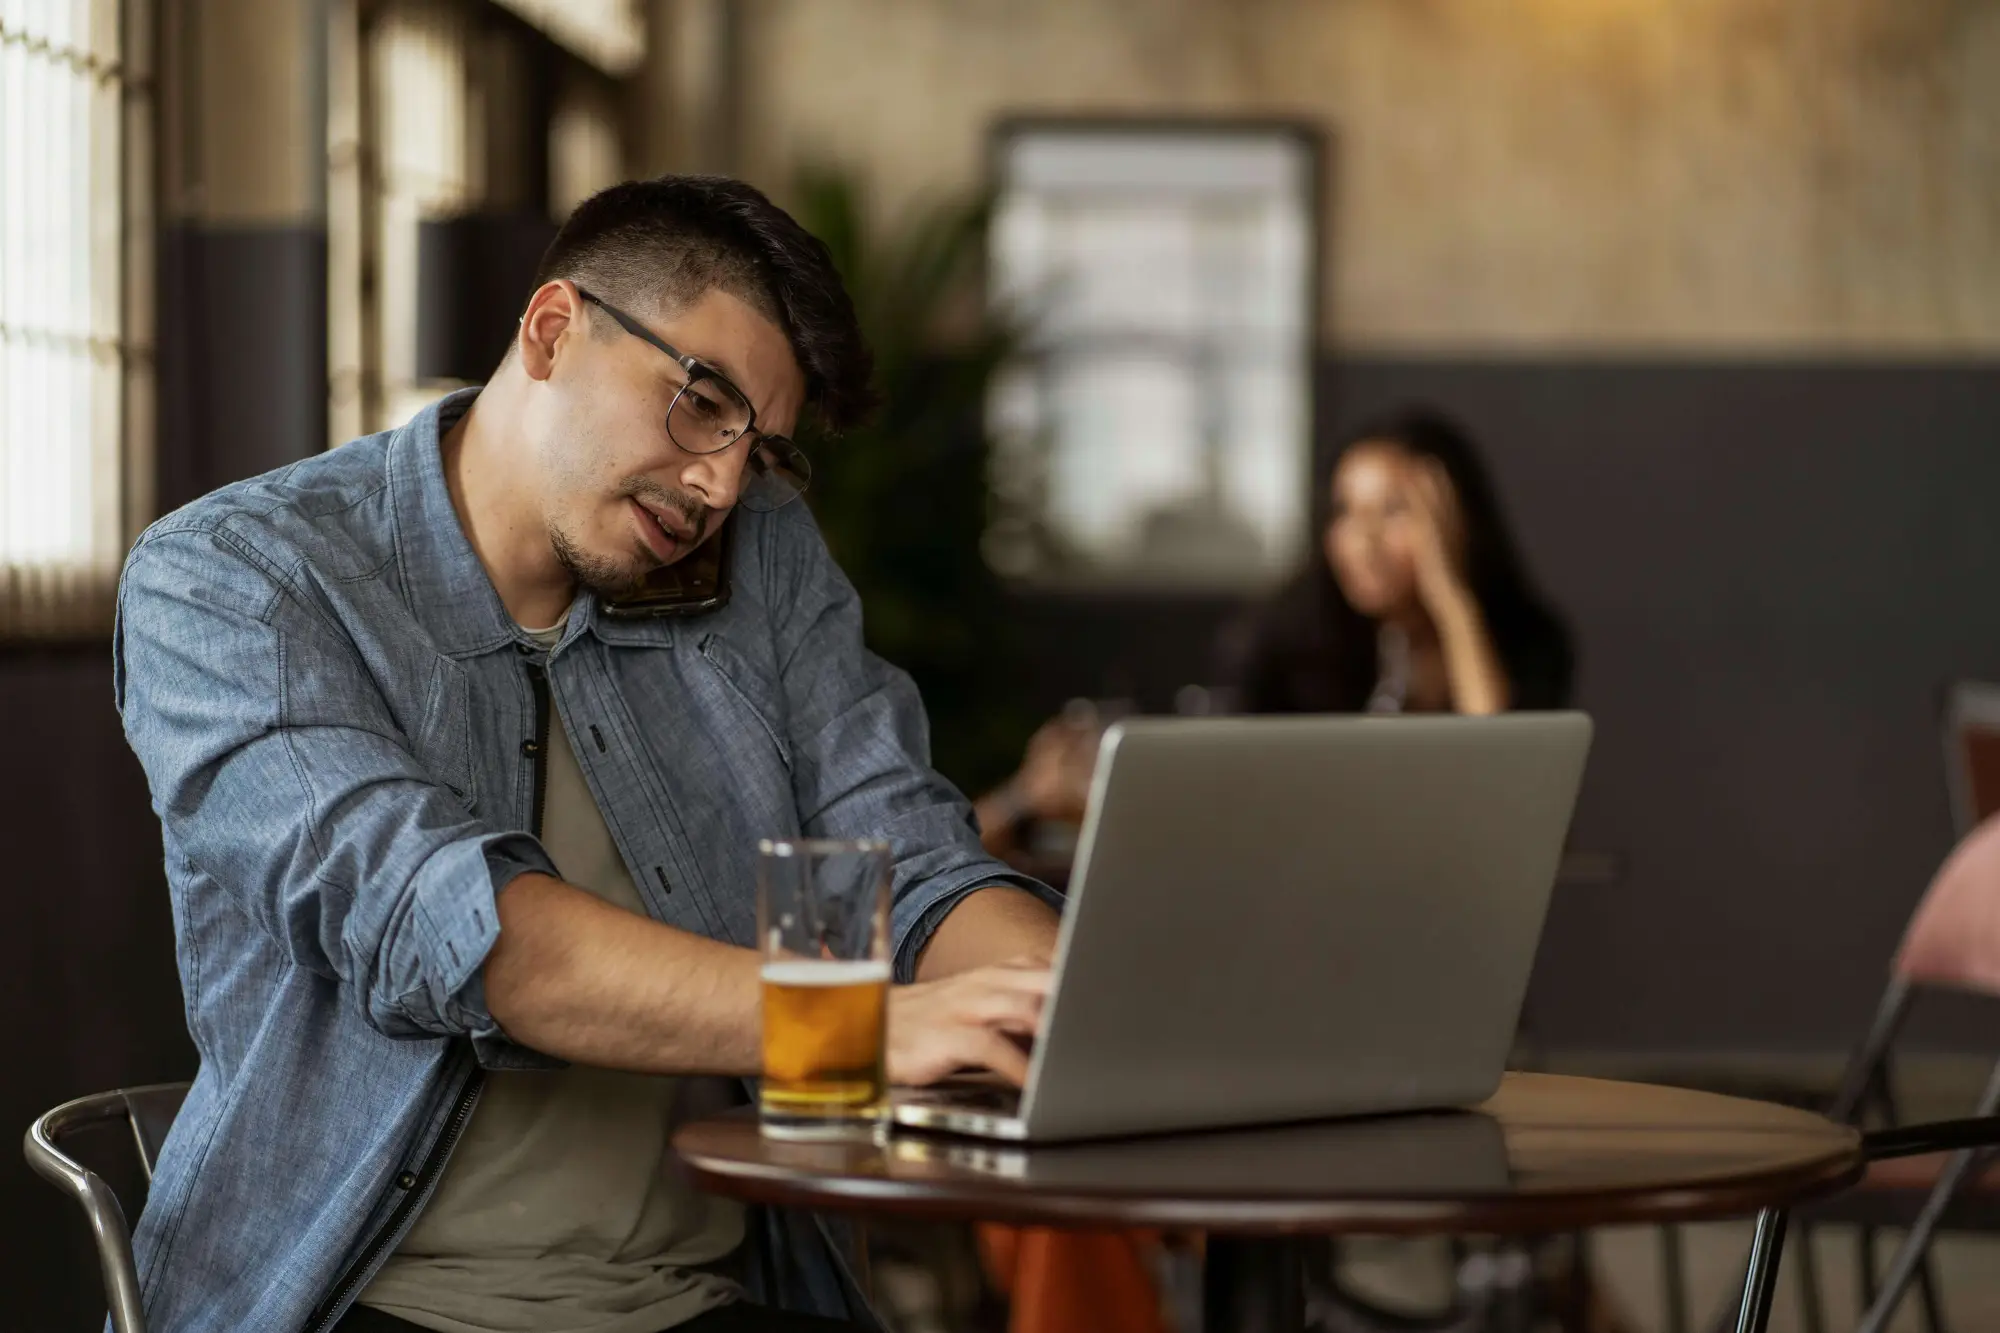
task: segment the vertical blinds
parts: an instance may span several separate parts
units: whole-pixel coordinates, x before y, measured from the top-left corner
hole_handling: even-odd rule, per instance
[[[132,245],[129,183],[147,177],[144,136],[132,136],[136,105],[151,93],[127,58],[122,0],[0,0],[0,636],[94,633],[108,624],[112,590],[134,519],[151,499],[127,479],[145,474],[128,442],[150,432],[149,366],[129,335],[147,310],[127,282],[136,267]]]

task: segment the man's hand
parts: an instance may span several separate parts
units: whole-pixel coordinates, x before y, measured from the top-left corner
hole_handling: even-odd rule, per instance
[[[992,1071],[1018,1087],[1025,1081],[1028,1066],[1027,1047],[1039,1030],[1043,1005],[1049,989],[1050,973],[1031,958],[977,968],[934,981],[892,987],[889,996],[887,1066],[891,1083],[923,1085],[966,1071]]]

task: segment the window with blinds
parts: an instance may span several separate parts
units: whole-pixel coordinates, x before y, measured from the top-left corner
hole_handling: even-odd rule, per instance
[[[136,0],[0,0],[0,636],[59,636],[100,632],[108,626],[116,575],[137,523],[150,505],[150,359],[135,332],[151,327],[144,278],[149,276],[150,94]]]
[[[996,215],[990,237],[989,287],[1001,311],[1028,324],[1029,337],[991,396],[997,517],[985,544],[996,570],[1033,582],[1228,589],[1259,586],[1289,570],[1304,549],[1310,489],[1311,359],[1315,333],[1317,146],[1308,133],[1288,127],[1030,121],[1005,128],[998,142]]]

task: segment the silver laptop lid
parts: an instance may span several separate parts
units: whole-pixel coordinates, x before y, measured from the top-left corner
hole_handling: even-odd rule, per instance
[[[1491,1095],[1505,1067],[1589,745],[1592,724],[1582,713],[1542,713],[1476,719],[1312,717],[1125,721],[1106,733],[1058,946],[1055,984],[1020,1109],[1027,1138],[1052,1139],[1254,1123],[1363,1112],[1468,1105]]]

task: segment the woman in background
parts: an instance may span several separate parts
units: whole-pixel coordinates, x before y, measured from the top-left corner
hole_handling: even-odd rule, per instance
[[[1223,674],[1239,710],[1252,713],[1439,712],[1483,714],[1564,706],[1571,688],[1572,657],[1567,630],[1529,583],[1484,468],[1467,436],[1441,414],[1419,408],[1374,421],[1347,437],[1321,501],[1320,551],[1297,577],[1225,637]],[[1162,1265],[1163,1238],[1148,1232],[1078,1233],[988,1224],[978,1229],[990,1278],[1013,1298],[1009,1333],[1154,1333],[1166,1325],[1150,1274]],[[1081,819],[1096,754],[1096,728],[1058,717],[1038,732],[1016,777],[979,801],[978,814],[988,850],[1009,858],[1020,855],[1017,831],[1026,819]],[[1581,1328],[1596,1333],[1623,1328],[1621,1318],[1592,1290]]]
[[[1575,666],[1569,634],[1527,575],[1486,470],[1467,432],[1436,410],[1412,407],[1366,423],[1345,437],[1322,497],[1319,551],[1296,577],[1225,637],[1223,675],[1240,711],[1251,713],[1454,713],[1474,715],[1567,706]],[[1613,1333],[1631,1326],[1602,1291],[1557,1256],[1557,1273],[1542,1273],[1543,1307],[1577,1316],[1563,1324],[1582,1333]],[[1379,1314],[1341,1292],[1330,1250],[1313,1284],[1364,1328]],[[1579,1309],[1554,1296],[1557,1291],[1582,1296]]]
[[[1565,706],[1574,668],[1568,632],[1529,581],[1485,470],[1468,436],[1445,416],[1427,409],[1410,409],[1370,423],[1350,434],[1337,456],[1327,492],[1319,553],[1296,578],[1234,631],[1225,646],[1224,675],[1242,712],[1456,712],[1470,715]]]

